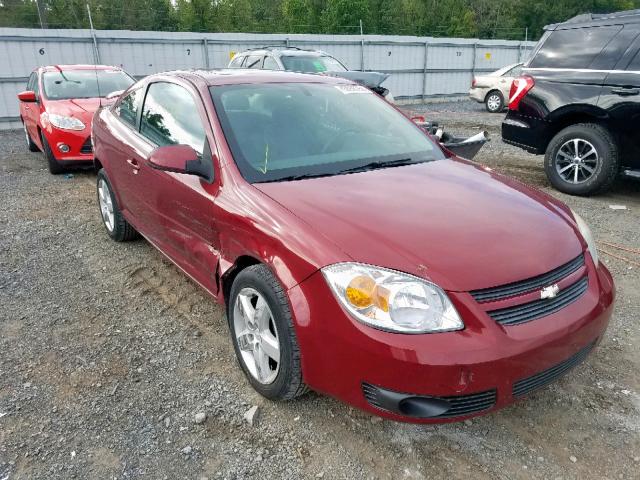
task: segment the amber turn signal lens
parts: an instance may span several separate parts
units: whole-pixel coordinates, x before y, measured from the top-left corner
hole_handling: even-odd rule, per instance
[[[359,275],[352,279],[347,286],[345,293],[346,299],[355,307],[359,309],[370,307],[374,302],[374,292],[376,288],[376,283],[374,279],[365,275]]]

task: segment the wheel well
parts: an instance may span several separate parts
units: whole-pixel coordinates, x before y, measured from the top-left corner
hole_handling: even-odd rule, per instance
[[[238,257],[231,268],[226,271],[220,280],[225,304],[228,306],[231,288],[235,279],[239,273],[247,267],[262,263],[257,259],[247,255]]]
[[[485,99],[484,101],[486,102],[488,98],[492,93],[496,92],[500,94],[503,98],[503,102],[504,101],[504,97],[499,89],[495,88],[491,90],[486,94]]]
[[[101,168],[102,170],[102,165],[100,161],[97,157],[94,156],[94,158],[93,162],[95,171],[98,172]]]
[[[548,132],[548,136],[545,147],[545,151],[551,141],[560,131],[569,126],[581,123],[594,123],[605,127],[609,127],[607,119],[591,113],[581,112],[577,112],[565,115],[551,123],[551,127]],[[611,134],[616,134],[612,130]]]

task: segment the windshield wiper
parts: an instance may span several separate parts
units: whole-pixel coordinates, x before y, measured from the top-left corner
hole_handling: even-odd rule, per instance
[[[302,174],[280,177],[268,180],[257,181],[254,183],[266,183],[286,181],[292,181],[304,179],[313,178],[323,177],[335,175],[335,173],[316,173],[318,174],[310,173],[305,173],[307,174]]]
[[[423,159],[417,160],[409,158],[400,159],[387,161],[373,161],[369,163],[359,166],[341,170],[337,173],[354,173],[378,169],[385,168],[408,165],[412,164],[421,163],[429,160]]]

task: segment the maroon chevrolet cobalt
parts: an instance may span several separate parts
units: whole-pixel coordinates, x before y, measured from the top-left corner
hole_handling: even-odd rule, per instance
[[[108,235],[115,241],[131,240],[141,234],[226,308],[231,339],[240,365],[252,387],[268,399],[287,400],[313,389],[378,415],[402,421],[437,422],[459,420],[501,408],[552,382],[583,361],[601,341],[613,309],[614,287],[610,273],[599,260],[589,226],[562,202],[480,165],[452,156],[393,106],[361,86],[339,78],[281,72],[225,70],[174,72],[149,76],[131,86],[114,104],[100,109],[93,119],[93,135],[99,208]]]

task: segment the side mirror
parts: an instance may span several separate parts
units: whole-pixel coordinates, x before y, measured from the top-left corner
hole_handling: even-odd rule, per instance
[[[189,145],[180,144],[178,145],[167,145],[156,148],[151,154],[148,161],[151,167],[159,170],[177,173],[195,175],[206,179],[210,181],[212,176],[211,166],[207,165],[199,158],[199,154]]]
[[[18,93],[18,99],[22,102],[27,102],[32,103],[37,101],[35,92],[33,91],[28,90]]]

